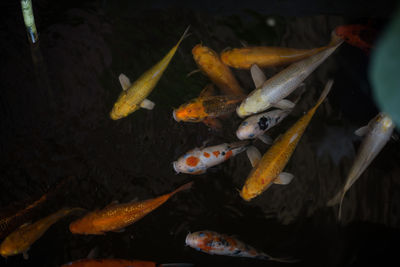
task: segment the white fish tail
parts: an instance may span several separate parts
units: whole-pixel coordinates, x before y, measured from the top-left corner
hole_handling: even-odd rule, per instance
[[[275,258],[268,255],[264,253],[262,255],[262,259],[267,260],[279,262],[286,263],[295,263],[300,261],[299,259],[285,258]]]
[[[324,90],[323,90],[317,103],[315,106],[316,107],[317,107],[324,101],[326,97],[329,93],[332,87],[334,81],[331,78],[326,84]]]

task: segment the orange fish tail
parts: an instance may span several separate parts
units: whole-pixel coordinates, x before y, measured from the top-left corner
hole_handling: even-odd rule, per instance
[[[192,186],[194,182],[192,182],[194,181],[187,183],[181,186],[169,194],[171,195],[171,196],[181,191],[190,189]]]

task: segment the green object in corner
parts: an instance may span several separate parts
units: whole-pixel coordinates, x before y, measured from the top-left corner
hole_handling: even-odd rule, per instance
[[[374,97],[381,110],[390,116],[396,125],[397,129],[400,129],[400,9],[398,9],[394,15],[392,20],[379,40],[375,50],[371,56],[371,60],[369,76],[372,84]]]

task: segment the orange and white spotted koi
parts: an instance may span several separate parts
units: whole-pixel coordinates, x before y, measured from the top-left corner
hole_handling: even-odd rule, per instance
[[[189,151],[179,158],[177,161],[173,162],[173,167],[176,172],[179,173],[195,174],[196,175],[205,173],[207,169],[213,166],[217,165],[242,152],[245,151],[250,143],[249,141],[238,141],[240,142],[229,143],[231,144],[225,143],[219,145],[201,148],[195,148]]]
[[[288,263],[297,262],[297,260],[286,259],[282,258],[276,258],[272,257],[265,253],[258,251],[254,248],[230,236],[224,234],[220,234],[212,231],[205,230],[187,234],[185,241],[186,245],[191,247],[197,250],[208,254],[217,255],[240,257],[254,258],[258,259],[269,260],[280,262],[284,262]]]

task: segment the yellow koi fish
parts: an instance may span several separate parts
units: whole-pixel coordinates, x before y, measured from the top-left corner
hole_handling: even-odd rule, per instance
[[[172,59],[180,44],[187,35],[190,25],[184,33],[178,42],[168,53],[163,59],[143,74],[132,84],[127,76],[120,74],[119,79],[123,90],[119,96],[110,114],[111,119],[115,120],[123,118],[132,113],[141,107],[149,110],[153,109],[155,104],[146,98],[150,94],[157,84],[163,73]]]
[[[84,210],[80,208],[64,208],[32,224],[27,223],[21,226],[16,230],[9,235],[5,239],[0,246],[0,254],[4,257],[10,256],[22,253],[26,260],[28,257],[27,251],[33,243],[41,237],[48,229],[50,227],[60,219],[68,215],[73,212],[80,211]]]
[[[319,106],[324,100],[332,87],[333,81],[329,80],[324,89],[316,105],[312,108],[291,127],[284,135],[280,137],[264,155],[261,159],[258,150],[249,148],[247,152],[254,168],[252,170],[246,180],[245,184],[240,192],[241,197],[248,202],[253,198],[259,195],[269,187],[272,183],[281,184],[289,184],[294,176],[289,173],[282,172],[294,151],[298,143],[314,114]]]

